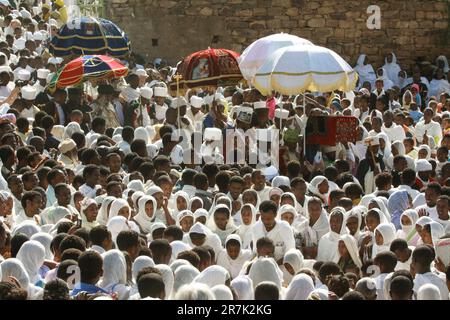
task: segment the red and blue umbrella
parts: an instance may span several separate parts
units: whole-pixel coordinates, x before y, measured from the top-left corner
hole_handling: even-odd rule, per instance
[[[50,52],[57,57],[62,57],[72,55],[104,54],[110,56],[119,57],[123,57],[129,54],[131,45],[127,35],[114,23],[106,19],[89,17],[82,17],[71,20],[64,25],[52,39],[50,45]]]
[[[85,55],[69,62],[55,74],[49,85],[50,90],[54,90],[57,88],[65,88],[71,86],[76,86],[84,81],[92,79],[110,79],[119,78],[127,75],[129,69],[118,60],[112,57],[101,55]]]

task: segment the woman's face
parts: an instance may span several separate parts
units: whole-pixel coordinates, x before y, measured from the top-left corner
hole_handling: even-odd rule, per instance
[[[322,212],[322,207],[320,204],[313,202],[315,203],[309,203],[308,206],[308,210],[310,218],[310,221],[314,223],[318,220]]]
[[[383,245],[384,241],[382,234],[377,230],[375,232],[375,238],[376,244],[380,246]]]
[[[380,223],[378,219],[372,215],[367,215],[366,218],[366,225],[368,229],[369,229],[372,233],[378,225]]]
[[[252,214],[251,209],[247,206],[248,207],[243,207],[241,211],[241,215],[242,221],[244,225],[250,225],[252,218]]]
[[[128,206],[121,208],[118,213],[118,216],[122,216],[126,218],[127,219],[129,219],[130,214],[130,210]]]
[[[379,141],[380,145],[379,145],[381,150],[384,150],[386,145],[386,141],[385,143],[384,139],[380,138]]]
[[[197,218],[196,218],[195,222],[198,222],[204,225],[206,224],[206,218],[205,216],[201,216]]]
[[[325,194],[328,193],[329,189],[329,186],[327,181],[325,179],[323,182],[318,185],[318,189],[321,194]]]
[[[235,244],[231,245],[227,245],[226,248],[227,253],[229,257],[233,260],[237,259],[240,253],[240,249],[241,249],[239,245],[234,245]]]
[[[358,218],[356,217],[351,217],[347,219],[347,223],[346,225],[349,230],[351,235],[355,235],[358,230]]]
[[[242,198],[243,204],[251,204],[255,206],[256,206],[257,202],[257,200],[251,192],[244,192]]]
[[[177,199],[177,205],[178,211],[182,211],[187,209],[187,202],[185,198],[181,196],[178,196]]]
[[[7,216],[12,214],[13,202],[13,201],[12,197],[10,197],[5,201],[1,201],[0,199],[0,216]]]
[[[418,153],[418,158],[421,159],[426,159],[428,154],[429,153],[425,150],[427,149],[420,149]]]
[[[370,202],[368,208],[369,210],[376,209],[380,209],[377,203],[375,202]]]
[[[229,219],[227,214],[218,212],[217,211],[214,215],[214,220],[218,228],[222,230],[225,230]]]
[[[261,222],[264,224],[265,228],[271,228],[274,226],[275,222],[275,216],[273,213],[269,212],[262,212],[260,216]]]
[[[293,225],[292,224],[294,220],[294,214],[290,212],[286,212],[281,215],[281,220],[285,221],[289,223],[289,225]]]
[[[161,208],[163,204],[164,198],[164,196],[162,192],[158,192],[153,195],[153,196],[155,199],[157,203],[157,208]]]
[[[420,235],[424,244],[433,245],[433,241],[430,233],[424,228],[423,227],[422,232],[421,231]]]
[[[394,156],[394,157],[398,155],[399,153],[397,147],[394,145],[391,146],[391,151]]]
[[[278,204],[280,200],[281,196],[277,194],[273,194],[275,195],[270,196],[270,200],[271,200]]]
[[[340,240],[338,244],[338,251],[340,256],[343,257],[348,257],[349,255],[348,251],[343,240]]]
[[[291,197],[287,196],[285,196],[281,198],[281,201],[280,206],[287,204],[293,206],[294,206],[294,203]]]
[[[191,207],[191,211],[194,212],[198,209],[202,208],[202,204],[200,200],[197,199],[193,201]]]
[[[333,232],[340,234],[341,228],[342,230],[343,216],[340,214],[333,214],[330,219],[330,227]]]
[[[401,224],[404,226],[410,226],[412,223],[411,219],[408,216],[404,215],[401,218]]]
[[[152,218],[153,217],[154,209],[153,201],[150,200],[146,202],[145,207],[145,211],[148,217]]]
[[[193,226],[193,222],[194,222],[193,218],[189,216],[187,216],[181,220],[180,223],[181,228],[185,233],[189,232],[190,228]]]
[[[96,220],[98,213],[98,207],[96,204],[92,204],[85,209],[84,213],[88,222],[92,222]]]

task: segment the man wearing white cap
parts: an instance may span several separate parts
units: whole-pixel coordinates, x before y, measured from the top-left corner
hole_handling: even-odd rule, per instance
[[[154,103],[151,109],[152,109],[150,113],[150,117],[152,120],[153,124],[159,124],[164,123],[166,112],[168,108],[167,104],[165,102],[166,97],[167,99],[168,92],[167,88],[162,86],[156,86],[153,88],[154,98],[155,102]]]
[[[61,154],[58,158],[58,161],[64,164],[64,166],[70,169],[74,170],[78,163],[77,146],[75,142],[71,139],[65,139],[59,144],[58,148]]]
[[[137,122],[138,126],[142,126],[144,127],[149,126],[151,125],[151,121],[148,110],[150,109],[152,101],[153,94],[153,90],[151,88],[147,87],[143,87],[139,89],[140,97],[140,107],[135,110],[137,118]]]
[[[201,110],[201,108],[203,104],[203,98],[193,95],[195,96],[191,96],[190,101],[190,108],[187,110],[186,115],[188,117],[192,124],[196,132],[197,131],[198,132],[202,130],[203,120],[205,116],[205,115]]]
[[[256,126],[256,128],[261,128],[259,129],[267,128],[269,125],[269,110],[267,105],[265,101],[258,101],[253,103],[254,113],[255,111],[257,121]]]
[[[50,73],[50,70],[46,69],[38,69],[37,72],[37,81],[34,85],[34,86],[36,89],[38,94],[45,91],[45,87],[47,86],[47,78]]]
[[[139,86],[142,87],[147,83],[148,75],[145,69],[138,69],[134,71],[134,74],[138,76],[139,78]]]
[[[20,113],[20,117],[29,118],[33,118],[33,120],[35,116],[40,110],[34,104],[36,97],[37,93],[35,88],[31,86],[25,86],[21,88],[21,92],[22,100],[24,104],[24,108]]]
[[[224,159],[221,148],[223,141],[222,130],[215,128],[206,128],[204,132],[202,145],[200,149],[200,152],[206,164],[207,163],[214,163],[219,164],[224,162]]]
[[[16,81],[20,81],[23,85],[27,85],[30,81],[31,77],[31,72],[27,70],[24,68],[19,67],[14,70],[15,78]]]
[[[432,166],[430,162],[428,160],[424,159],[420,159],[415,162],[417,175],[415,184],[416,188],[416,189],[420,190],[428,185],[430,181],[430,175],[432,170]]]
[[[123,88],[121,92],[122,97],[124,98],[127,103],[130,103],[135,100],[139,99],[140,95],[139,90],[139,78],[136,74],[132,74],[127,77],[127,79],[128,85]]]

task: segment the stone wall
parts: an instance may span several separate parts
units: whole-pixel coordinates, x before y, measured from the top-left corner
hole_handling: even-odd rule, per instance
[[[181,0],[177,1],[161,0],[105,0],[107,4],[107,16],[122,27],[130,36],[134,50],[148,58],[163,57],[173,64],[182,59],[185,55],[210,46],[228,48],[239,52],[256,39],[277,32],[291,33],[310,40],[315,44],[325,46],[334,50],[354,65],[360,53],[366,53],[375,66],[383,65],[383,55],[393,50],[403,68],[407,68],[418,56],[433,61],[440,54],[450,55],[450,27],[449,23],[450,5],[449,0],[259,0]],[[367,11],[368,5],[378,5],[381,10],[381,30],[368,30],[366,23],[370,15]]]

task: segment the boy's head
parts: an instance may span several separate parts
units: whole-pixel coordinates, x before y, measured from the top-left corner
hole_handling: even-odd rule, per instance
[[[377,254],[374,260],[374,264],[379,267],[380,271],[380,273],[387,273],[394,272],[395,267],[397,263],[397,258],[395,254],[393,252],[389,251],[385,251]]]
[[[90,250],[91,251],[86,251],[79,257],[78,262],[78,266],[80,270],[81,282],[94,285],[98,282],[103,273],[103,262],[102,258],[100,254],[94,251]]]
[[[322,283],[326,284],[330,278],[330,276],[337,275],[341,274],[342,272],[340,268],[336,263],[332,262],[324,262],[320,268],[319,271],[319,275],[318,273],[319,278]]]
[[[101,225],[95,227],[90,230],[89,234],[89,238],[92,245],[96,245],[101,247],[107,251],[113,248],[113,244],[112,237],[111,233],[108,230],[106,226]]]
[[[212,264],[211,255],[209,251],[209,250],[204,247],[200,246],[201,247],[196,247],[191,250],[196,253],[197,253],[200,258],[199,271],[201,272]]]
[[[150,248],[155,264],[169,264],[171,258],[172,252],[172,248],[168,241],[164,239],[156,239],[158,240],[153,240],[150,244]]]
[[[137,286],[138,284],[138,290],[141,298],[143,299],[148,297],[158,299],[165,300],[165,285],[162,276],[158,274],[154,273],[148,273],[141,276],[138,281]]]
[[[273,242],[272,239],[265,237],[258,239],[256,243],[256,248],[258,257],[273,257],[274,255],[275,247]]]
[[[411,250],[408,247],[406,240],[402,239],[396,239],[391,243],[390,247],[390,251],[394,253],[396,256],[398,261],[403,262],[401,263],[407,262],[411,254]]]
[[[278,287],[272,282],[267,281],[263,281],[256,286],[254,296],[255,300],[265,300],[269,301],[278,300],[280,299],[279,296],[280,295]]]
[[[415,275],[416,274],[421,274],[429,271],[431,264],[435,258],[435,253],[433,248],[428,245],[418,245],[413,252],[411,266],[411,273]]]
[[[137,257],[139,253],[140,248],[139,235],[136,231],[130,230],[124,230],[119,233],[116,240],[117,245],[119,250],[128,252],[128,253],[133,262]]]
[[[413,295],[413,284],[410,279],[404,276],[398,276],[393,279],[392,280],[390,286],[390,295],[392,300],[411,300]]]

